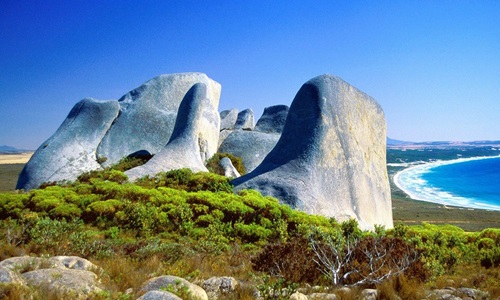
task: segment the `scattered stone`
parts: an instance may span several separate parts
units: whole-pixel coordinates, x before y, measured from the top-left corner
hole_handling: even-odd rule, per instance
[[[375,289],[364,289],[362,292],[362,299],[367,300],[376,300],[377,298],[378,291]]]
[[[206,291],[209,300],[217,300],[220,296],[230,294],[235,292],[238,286],[238,282],[232,277],[211,277],[202,283],[202,288]]]
[[[38,287],[48,288],[51,293],[62,295],[66,298],[70,295],[72,299],[87,299],[89,294],[96,293],[102,291],[96,274],[89,271],[66,269],[39,269],[34,271],[23,273],[22,276],[26,281],[28,285]]]
[[[464,297],[468,297],[474,299],[485,299],[489,297],[489,294],[480,290],[471,288],[458,288],[456,291],[459,296]]]
[[[207,292],[200,287],[182,278],[174,276],[165,275],[153,278],[145,282],[141,287],[141,291],[146,292],[156,290],[167,289],[171,289],[174,291],[180,291],[183,289],[187,289],[187,292],[190,293],[193,299],[200,300],[208,300]]]
[[[165,291],[154,290],[148,292],[137,299],[138,300],[184,300],[172,293]]]
[[[249,108],[239,112],[234,129],[252,130],[253,129],[255,125],[254,116],[253,110]]]
[[[308,295],[309,299],[314,300],[337,300],[338,298],[335,294],[325,293],[315,293]]]
[[[180,105],[178,114],[174,130],[169,141],[163,149],[144,165],[129,170],[125,173],[129,178],[132,181],[147,175],[154,175],[160,172],[164,172],[176,169],[188,168],[195,172],[203,171],[208,172],[205,166],[205,161],[214,154],[209,149],[215,148],[218,142],[219,114],[210,103],[207,97],[207,88],[205,84],[201,83],[196,83],[188,92]]]
[[[380,106],[372,98],[338,78],[330,75],[323,75],[314,78],[304,84],[297,94],[289,110],[282,135],[276,145],[257,168],[247,174],[232,181],[236,190],[255,189],[266,195],[278,198],[281,202],[311,214],[317,214],[335,218],[340,222],[354,217],[362,230],[373,230],[376,224],[389,228],[393,228],[390,191],[386,165],[386,127],[384,114]]]
[[[296,292],[292,294],[289,299],[292,300],[308,300],[308,297],[305,295],[299,292]]]
[[[239,172],[237,170],[233,165],[231,160],[227,157],[223,157],[219,162],[220,167],[224,170],[224,175],[229,178],[236,178],[241,176]]]
[[[220,113],[221,122],[220,127],[220,131],[225,130],[234,130],[236,122],[238,118],[238,109],[232,109],[230,110],[225,110]]]
[[[102,169],[96,156],[96,150],[102,139],[108,131],[119,112],[119,106],[117,101],[98,101],[89,97],[78,102],[55,133],[39,147],[25,166],[19,176],[16,189],[30,190],[39,187],[41,183],[66,180],[73,181],[81,174],[88,171]]]
[[[154,155],[161,151],[169,140],[174,128],[179,107],[187,92],[197,83],[205,84],[210,105],[217,111],[219,100],[221,88],[219,83],[215,82],[206,75],[201,73],[180,73],[174,74],[161,75],[150,80],[139,87],[131,91],[119,99],[121,110],[120,114],[98,147],[98,156],[107,159],[102,165],[107,166],[114,164],[133,153],[138,151],[145,150]],[[208,152],[215,153],[217,149],[217,144],[209,145]],[[218,129],[215,137],[204,137],[208,140],[218,140]]]

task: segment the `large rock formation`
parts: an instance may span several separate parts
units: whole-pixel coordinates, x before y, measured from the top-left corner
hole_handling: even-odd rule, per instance
[[[257,168],[248,174],[232,181],[237,190],[246,189],[257,189],[265,195],[271,195],[292,206],[309,213],[330,216],[342,221],[351,218],[356,218],[363,229],[372,229],[376,223],[389,228],[393,226],[389,183],[386,168],[386,156],[385,149],[386,127],[384,115],[380,106],[370,97],[337,77],[329,75],[323,75],[312,79],[303,85],[292,102],[281,137],[274,148]]]
[[[219,114],[215,107],[212,106],[208,98],[206,85],[202,83],[196,83],[188,92],[181,103],[174,129],[169,142],[162,150],[144,165],[132,169],[124,173],[132,180],[135,180],[146,175],[154,175],[160,172],[164,172],[175,169],[188,168],[195,172],[202,171],[208,172],[204,162],[214,154],[209,152],[209,149],[213,149],[218,144],[218,139],[213,137],[218,137],[219,127]]]
[[[218,152],[225,153],[229,153],[241,158],[247,172],[254,170],[263,160],[270,151],[274,148],[280,137],[289,108],[285,105],[276,105],[264,109],[264,113],[258,121],[257,125],[253,126],[253,113],[249,110],[242,111],[239,115],[240,125],[234,128],[240,128],[233,130],[223,130],[221,134],[225,133],[224,141],[220,145]],[[247,126],[243,126],[246,122]]]
[[[217,111],[220,93],[220,85],[202,73],[179,73],[159,76],[150,80],[138,88],[128,93],[118,101],[99,101],[89,98],[77,103],[56,133],[43,144],[34,154],[20,175],[16,188],[28,190],[39,187],[44,182],[74,180],[81,174],[88,171],[102,169],[102,166],[109,166],[128,156],[135,156],[139,154],[155,154],[162,150],[170,139],[181,101],[195,84],[202,84],[204,91],[202,121],[185,120],[191,127],[191,121],[200,123],[196,126],[205,130],[198,132],[203,153],[202,162],[210,157],[217,151],[219,134],[219,115]],[[199,155],[198,149],[195,155]]]
[[[220,96],[221,86],[203,73],[179,73],[175,74],[161,75],[150,80],[123,96],[119,101],[121,109],[120,115],[102,141],[98,149],[98,157],[106,160],[103,165],[107,166],[117,162],[121,159],[139,151],[147,151],[151,154],[157,154],[168,142],[173,131],[177,114],[181,101],[194,84],[201,83],[205,84],[207,89],[207,97],[211,105],[217,110]],[[217,144],[209,145],[208,153],[214,154],[217,149]],[[210,140],[218,139],[218,136],[206,137]]]
[[[17,189],[23,189],[27,190],[36,188],[45,182],[59,181],[64,180],[73,180],[83,173],[92,170],[101,169],[101,165],[97,162],[96,151],[99,144],[119,112],[119,106],[117,101],[100,101],[90,98],[86,98],[77,103],[70,112],[65,120],[54,134],[38,148],[20,174],[17,185]]]

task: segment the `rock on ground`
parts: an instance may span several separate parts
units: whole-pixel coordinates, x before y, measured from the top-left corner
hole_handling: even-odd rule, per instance
[[[225,110],[221,112],[220,111],[220,115],[221,121],[220,130],[233,130],[235,126],[236,122],[238,118],[238,109],[233,109],[229,110]]]
[[[132,169],[124,173],[133,181],[146,175],[154,175],[158,173],[183,168],[188,168],[195,172],[203,171],[208,172],[205,166],[205,161],[214,154],[208,149],[212,149],[217,146],[218,141],[219,115],[217,111],[211,104],[208,98],[206,85],[202,83],[197,83],[187,93],[180,105],[174,130],[171,136],[170,140],[162,150],[144,165]]]
[[[224,176],[230,178],[236,178],[241,176],[239,172],[237,170],[233,165],[231,160],[227,157],[223,157],[219,162],[220,167],[224,170]]]
[[[340,221],[355,218],[362,229],[373,229],[376,224],[389,228],[393,227],[390,191],[386,165],[386,125],[383,111],[375,100],[337,77],[329,75],[323,75],[314,78],[303,85],[292,102],[281,137],[273,149],[256,169],[249,173],[232,181],[236,189],[255,189],[266,195],[273,196],[283,202],[308,213],[334,217]]]
[[[79,298],[86,299],[86,296],[90,294],[102,291],[96,274],[89,271],[66,269],[39,269],[34,271],[24,273],[21,275],[26,281],[31,286],[48,288],[52,293],[68,295],[75,299]]]
[[[141,287],[141,291],[146,292],[168,288],[169,288],[175,291],[187,288],[187,292],[190,293],[193,299],[200,300],[208,300],[208,297],[205,291],[200,287],[182,278],[174,276],[165,275],[153,278],[145,282]]]
[[[139,87],[131,91],[119,99],[121,110],[120,115],[102,141],[98,149],[98,157],[107,159],[103,165],[108,166],[117,162],[121,159],[142,150],[147,151],[151,154],[155,154],[162,150],[170,138],[173,131],[179,106],[188,91],[197,83],[204,83],[207,88],[207,97],[211,106],[217,111],[221,89],[221,85],[202,73],[178,73],[161,75],[150,80]],[[218,145],[209,145],[208,152],[215,153]],[[205,137],[209,140],[218,140],[218,130],[216,136]]]
[[[86,98],[77,103],[56,132],[38,148],[24,168],[19,176],[16,189],[22,189],[27,190],[38,188],[42,183],[47,182],[66,180],[74,180],[81,174],[88,171],[101,169],[101,165],[97,162],[96,151],[99,144],[109,129],[112,123],[118,115],[119,111],[119,104],[115,101],[100,101],[90,98]]]
[[[281,134],[288,114],[289,108],[287,105],[274,105],[276,106],[265,107],[263,114],[259,119],[256,124],[254,130],[257,131],[267,133],[272,133]]]
[[[218,299],[221,295],[225,295],[229,294],[234,293],[239,285],[235,278],[231,277],[212,277],[204,281],[202,287],[206,292],[209,300],[214,300]]]
[[[138,300],[184,300],[172,293],[166,291],[162,291],[154,290],[148,292],[137,299]]]

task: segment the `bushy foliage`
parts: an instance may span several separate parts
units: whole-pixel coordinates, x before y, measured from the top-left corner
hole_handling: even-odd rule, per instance
[[[233,155],[229,153],[216,153],[207,161],[206,166],[209,171],[216,174],[224,176],[224,171],[220,165],[219,163],[222,158],[226,157],[230,159],[232,163],[235,168],[240,174],[240,175],[244,175],[246,173],[246,169],[241,158]]]
[[[309,245],[309,240],[304,237],[296,237],[286,242],[274,243],[266,245],[259,254],[252,257],[252,265],[254,270],[261,271],[276,277],[281,277],[287,281],[295,283],[306,283],[315,284],[321,281],[322,277],[322,273],[313,259],[315,255]]]

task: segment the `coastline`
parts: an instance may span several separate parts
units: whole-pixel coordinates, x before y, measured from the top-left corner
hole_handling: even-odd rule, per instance
[[[29,160],[30,159],[34,152],[26,152],[24,153],[0,153],[0,164],[26,164]]]
[[[440,205],[457,207],[467,209],[477,209],[500,212],[500,206],[485,204],[478,200],[455,196],[447,192],[425,187],[425,182],[418,177],[433,168],[440,166],[460,163],[478,160],[500,158],[500,154],[496,156],[486,156],[466,158],[461,158],[450,160],[442,160],[430,162],[422,162],[418,164],[407,164],[406,168],[397,172],[392,179],[393,184],[400,190],[413,200],[428,202]],[[412,182],[413,186],[417,186],[422,189],[419,190],[412,189],[403,183],[402,177]]]

